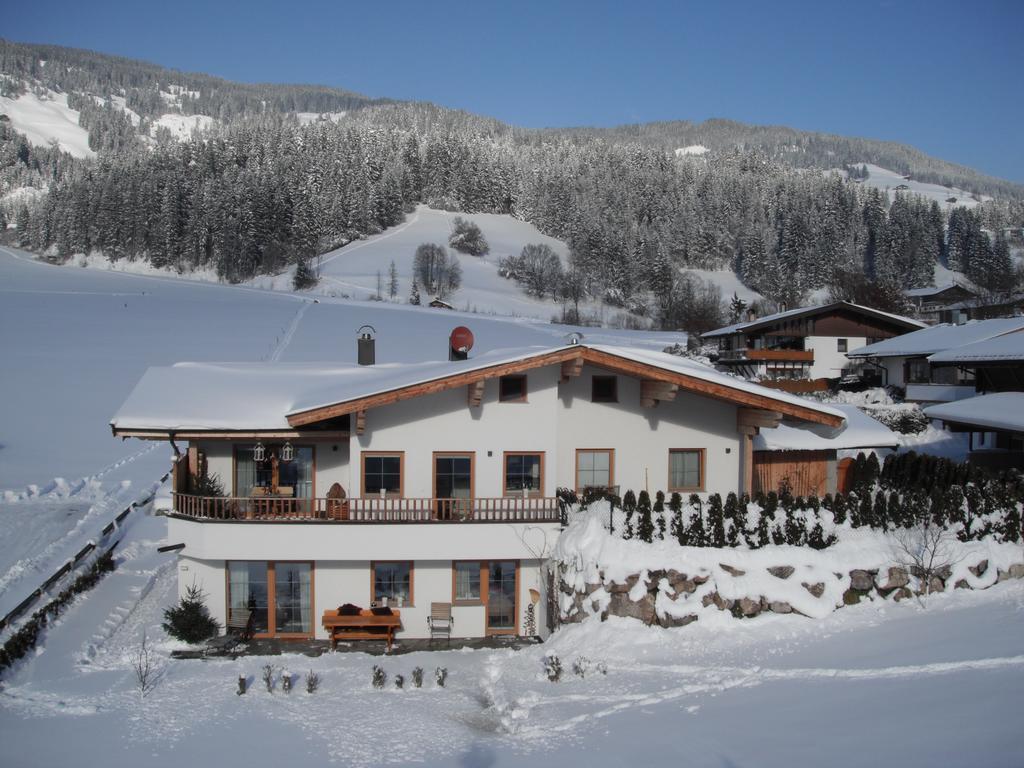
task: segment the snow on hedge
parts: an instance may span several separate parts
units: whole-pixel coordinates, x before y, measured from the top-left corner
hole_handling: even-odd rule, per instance
[[[659,586],[656,608],[659,615],[680,616],[718,611],[715,605],[704,606],[704,598],[715,593],[725,600],[756,599],[788,603],[794,610],[811,618],[822,618],[843,605],[843,595],[851,586],[851,570],[882,570],[899,564],[897,543],[892,535],[863,527],[835,526],[840,540],[826,550],[780,545],[753,550],[738,548],[685,547],[671,539],[646,543],[609,534],[605,526],[609,516],[608,502],[599,502],[573,516],[567,529],[561,534],[552,559],[559,564],[564,584],[576,592],[588,593],[588,585],[602,585],[582,603],[586,614],[600,614],[608,605],[610,584],[626,584],[630,576],[641,575],[634,587],[636,600],[652,586],[650,572],[673,570],[694,579],[708,578],[692,592],[675,595],[665,578]],[[948,544],[953,554],[952,572],[946,583],[952,585],[963,579],[973,590],[993,586],[1000,572],[1024,561],[1024,549],[1020,545],[996,542],[992,540],[961,542],[951,535]],[[795,571],[786,579],[773,575],[766,569],[790,565]],[[563,612],[571,609],[574,599],[563,592],[560,596]],[[979,577],[969,568],[987,559],[988,567]],[[820,597],[815,597],[805,585],[824,585]],[[822,508],[821,515],[830,519],[830,513]]]

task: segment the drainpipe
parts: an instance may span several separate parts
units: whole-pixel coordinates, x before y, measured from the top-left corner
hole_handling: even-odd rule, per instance
[[[180,458],[182,454],[179,449],[175,442],[175,435],[172,431],[169,434],[169,442],[174,452],[175,458],[176,460]]]

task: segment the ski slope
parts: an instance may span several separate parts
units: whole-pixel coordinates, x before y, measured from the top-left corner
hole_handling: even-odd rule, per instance
[[[88,131],[79,125],[79,111],[69,108],[66,95],[47,90],[41,97],[30,90],[14,99],[0,96],[0,113],[8,116],[14,129],[24,134],[32,145],[44,147],[56,144],[63,150],[78,158],[92,158],[96,154],[88,145]]]
[[[961,189],[904,178],[902,174],[868,163],[866,165],[869,175],[863,183],[877,188],[888,193],[890,200],[899,192],[918,195],[926,199],[938,202],[943,210],[947,211],[954,207],[974,208],[980,202],[971,193]],[[978,196],[981,201],[992,199],[987,196]],[[948,202],[951,198],[955,198],[955,202]]]

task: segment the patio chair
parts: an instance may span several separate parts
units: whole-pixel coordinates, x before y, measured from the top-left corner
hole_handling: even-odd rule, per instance
[[[445,637],[450,646],[450,637],[453,624],[452,609],[451,603],[431,602],[431,612],[428,618],[428,626],[430,630],[430,634],[431,642],[436,635]]]

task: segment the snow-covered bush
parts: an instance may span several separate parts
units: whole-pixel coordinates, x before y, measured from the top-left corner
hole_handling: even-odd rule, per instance
[[[423,671],[422,667],[417,666],[412,670],[411,677],[412,683],[415,688],[421,688],[423,681]]]
[[[489,252],[489,246],[479,226],[473,222],[458,216],[452,220],[452,232],[449,238],[449,246],[457,251],[476,256],[482,256]]]
[[[275,670],[272,664],[267,664],[262,667],[261,678],[265,686],[268,693],[272,693],[274,689],[276,680]]]
[[[900,407],[871,409],[866,412],[875,419],[894,431],[904,434],[917,434],[923,432],[928,428],[929,419],[918,406],[905,405]]]
[[[211,616],[205,604],[205,595],[197,584],[194,583],[186,589],[186,595],[181,598],[179,604],[164,610],[163,629],[173,638],[190,643],[199,643],[216,635],[219,631],[219,624]]]
[[[387,675],[383,668],[378,665],[374,665],[372,673],[372,686],[377,689],[382,689],[385,687],[387,679]]]
[[[438,686],[443,688],[446,685],[446,681],[448,676],[448,672],[446,667],[437,667],[435,670],[435,680]]]
[[[305,675],[305,681],[307,693],[312,694],[318,690],[321,681],[320,676],[311,670]]]
[[[561,678],[563,669],[559,657],[552,653],[550,653],[544,657],[544,669],[547,679],[551,682],[558,682]]]

